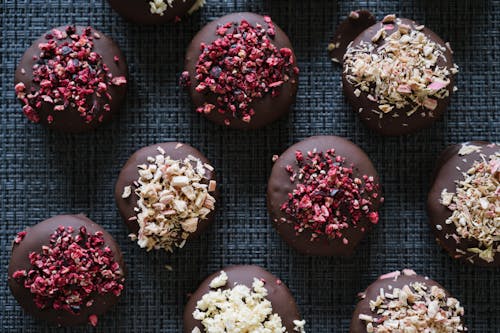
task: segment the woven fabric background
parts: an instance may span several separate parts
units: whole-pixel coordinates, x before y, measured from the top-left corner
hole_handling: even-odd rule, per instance
[[[249,263],[263,266],[289,284],[311,333],[348,332],[351,315],[356,303],[356,295],[382,273],[409,267],[442,283],[464,304],[469,332],[500,333],[500,271],[465,266],[451,260],[433,240],[424,209],[431,174],[437,156],[448,144],[477,139],[500,141],[500,1],[392,0],[381,1],[209,0],[203,10],[177,24],[149,27],[130,24],[121,19],[104,0],[0,0],[0,331],[8,332],[181,332],[183,308],[188,296],[207,275],[227,265]],[[340,68],[330,62],[325,48],[338,23],[351,11],[359,8],[371,9],[379,19],[389,12],[414,19],[426,25],[452,44],[459,67],[458,90],[444,119],[429,129],[408,137],[383,138],[367,130],[358,120],[342,96],[340,85]],[[349,259],[304,257],[289,249],[277,235],[269,222],[265,202],[266,182],[272,166],[271,155],[280,153],[293,143],[307,136],[331,134],[347,137],[363,148],[372,159],[378,170],[385,188],[386,203],[382,210],[380,223]],[[186,47],[196,32],[206,23],[222,15],[238,11],[249,11],[269,14],[288,34],[294,46],[301,71],[297,102],[291,115],[262,130],[251,132],[234,131],[216,126],[193,112],[188,96],[177,85]],[[56,329],[25,315],[12,296],[6,282],[12,240],[15,233],[48,217],[62,213],[84,213],[111,232],[122,247],[129,272],[124,295],[118,306],[100,320],[98,328]],[[124,51],[130,66],[130,89],[124,108],[112,124],[87,135],[68,135],[52,132],[27,122],[13,93],[14,70],[25,49],[47,29],[68,24],[92,25],[115,39]],[[113,187],[121,166],[136,149],[157,142],[179,140],[199,148],[215,164],[222,193],[216,222],[210,232],[174,255],[158,252],[146,253],[128,239],[113,200]],[[172,273],[164,269],[165,263],[173,266]]]

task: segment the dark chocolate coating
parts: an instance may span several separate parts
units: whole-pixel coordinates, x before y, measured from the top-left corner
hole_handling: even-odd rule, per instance
[[[250,107],[254,108],[255,114],[248,123],[238,118],[234,118],[229,114],[222,114],[215,110],[208,114],[204,114],[207,118],[217,124],[224,125],[224,120],[228,117],[231,121],[229,127],[237,129],[255,129],[260,128],[275,121],[289,112],[292,104],[294,103],[298,86],[298,79],[297,75],[292,75],[289,81],[284,83],[280,88],[278,97],[272,97],[270,93],[267,94],[262,98],[251,103]],[[263,17],[256,14],[246,12],[244,13],[234,13],[220,18],[206,25],[193,39],[187,50],[185,61],[185,70],[189,72],[191,85],[188,89],[195,109],[201,106],[206,102],[216,105],[216,96],[212,93],[208,94],[198,93],[195,89],[198,83],[195,77],[196,76],[195,69],[201,52],[200,45],[202,43],[210,44],[217,39],[216,30],[219,25],[223,25],[229,22],[234,22],[238,24],[243,20],[248,21],[251,25],[260,24],[264,27],[268,26]],[[284,48],[289,48],[293,50],[291,43],[286,34],[275,24],[276,35],[272,40],[273,44],[279,49]],[[296,59],[294,54],[294,66],[296,66]]]
[[[186,15],[188,12],[196,2],[196,0],[175,0],[172,7],[168,7],[163,16],[151,13],[150,8],[149,0],[108,0],[112,8],[118,12],[125,19],[134,23],[151,25],[169,22]]]
[[[68,106],[64,111],[51,112],[53,104],[43,102],[41,108],[36,110],[40,117],[40,123],[49,128],[65,132],[79,133],[89,131],[101,125],[110,121],[114,113],[119,111],[123,103],[127,90],[127,84],[118,86],[108,83],[108,91],[112,97],[112,100],[108,102],[98,98],[96,95],[88,98],[87,106],[90,106],[97,100],[101,106],[109,102],[110,110],[107,112],[101,109],[90,123],[86,123],[76,108]],[[97,33],[101,36],[98,40],[95,36],[93,40],[94,44],[93,51],[101,55],[103,63],[109,67],[109,72],[115,77],[124,76],[128,78],[128,68],[125,57],[117,45],[113,40],[102,33],[92,28],[92,34]],[[34,55],[38,57],[41,51],[38,47],[39,44],[47,42],[45,34],[36,40],[32,45],[24,54],[15,73],[15,84],[22,82],[25,84],[27,93],[33,88],[39,90],[39,84],[33,83],[33,72],[32,67],[38,61],[33,59]],[[54,121],[49,125],[47,118],[49,112],[53,115]],[[76,34],[80,34],[87,27],[77,26]],[[70,39],[69,38],[62,40],[54,39],[59,44]],[[65,31],[66,27],[62,26],[55,29]],[[99,123],[98,118],[102,113],[103,121]],[[119,62],[114,61],[115,56],[119,56]],[[23,68],[26,74],[21,73]]]
[[[266,299],[272,303],[273,313],[277,313],[281,317],[283,326],[287,328],[287,332],[295,332],[293,321],[301,319],[297,306],[294,299],[286,285],[280,281],[277,277],[258,266],[250,265],[239,265],[237,266],[230,266],[222,269],[228,276],[227,285],[221,289],[233,288],[236,284],[245,285],[251,288],[253,283],[254,278],[266,280],[264,286],[268,292]],[[218,271],[205,279],[194,293],[190,297],[184,311],[184,333],[191,333],[196,326],[203,332],[205,331],[200,321],[194,319],[192,313],[195,311],[197,302],[207,293],[214,289],[209,288],[210,282],[222,272]]]
[[[441,193],[445,187],[449,193],[456,193],[456,182],[464,179],[462,172],[465,172],[472,167],[475,161],[481,161],[481,154],[488,156],[492,155],[500,150],[498,145],[491,145],[491,143],[482,141],[467,142],[473,145],[482,146],[481,153],[475,152],[463,156],[457,155],[463,144],[453,145],[444,150],[439,158],[436,168],[434,178],[434,182],[428,195],[427,204],[427,209],[430,226],[435,235],[437,242],[448,252],[451,257],[470,264],[472,259],[474,265],[488,267],[500,267],[500,255],[497,253],[494,257],[494,261],[489,263],[482,259],[476,254],[467,252],[467,248],[473,248],[478,246],[479,242],[472,238],[461,238],[458,244],[453,237],[446,238],[446,235],[457,234],[455,224],[446,224],[445,221],[452,215],[452,211],[440,203]],[[457,250],[465,251],[467,255],[460,254]],[[442,230],[436,228],[437,224],[441,226]],[[500,245],[499,241],[496,246]],[[459,167],[460,171],[456,169]]]
[[[125,186],[131,186],[135,190],[134,182],[138,180],[139,175],[137,166],[141,164],[148,164],[147,159],[149,156],[153,157],[159,154],[157,148],[162,147],[165,151],[165,156],[169,156],[173,159],[178,160],[184,160],[188,155],[192,155],[204,163],[210,164],[209,160],[199,151],[191,146],[186,144],[182,144],[178,142],[168,142],[151,145],[143,148],[134,153],[125,164],[120,173],[115,188],[115,200],[121,216],[126,224],[131,233],[136,233],[140,230],[137,221],[130,221],[129,218],[137,215],[133,208],[137,206],[137,197],[132,189],[131,195],[125,199],[121,197]],[[197,230],[193,233],[189,234],[187,240],[195,238],[202,234],[212,223],[214,219],[215,210],[208,214],[206,219],[199,222]],[[205,169],[207,181],[211,180],[215,180],[215,172]],[[218,197],[218,189],[214,193],[210,193],[217,201]],[[180,144],[183,146],[176,148]]]
[[[379,179],[376,171],[368,156],[357,146],[346,139],[335,136],[314,136],[297,143],[286,150],[274,164],[267,188],[267,204],[271,219],[279,234],[287,243],[301,253],[309,255],[326,256],[350,256],[359,242],[363,239],[367,231],[371,228],[372,224],[367,218],[362,218],[356,227],[351,227],[343,231],[344,236],[349,242],[346,246],[341,239],[329,240],[324,234],[312,243],[310,240],[312,232],[308,229],[297,235],[292,223],[280,222],[281,217],[293,222],[293,218],[280,209],[282,204],[288,200],[288,193],[292,192],[298,182],[291,183],[289,178],[290,174],[284,169],[288,165],[292,165],[294,170],[298,170],[295,157],[296,150],[302,151],[305,156],[307,152],[316,148],[319,153],[335,147],[335,153],[345,158],[345,165],[349,166],[354,163],[353,172],[354,176],[368,175],[374,177],[375,183],[379,183]],[[377,210],[380,204],[380,199],[372,199],[373,209]],[[381,191],[379,187],[378,198],[381,198]],[[360,231],[363,226],[365,231]]]
[[[331,43],[335,44],[339,43],[339,45],[329,53],[330,58],[335,59],[342,64],[343,62],[343,58],[349,44],[360,34],[366,29],[373,25],[377,22],[373,14],[367,10],[357,10],[356,13],[360,16],[356,18],[349,16],[339,24],[332,39]]]
[[[344,93],[352,107],[354,112],[358,114],[363,123],[370,128],[380,134],[388,136],[395,136],[409,134],[431,126],[445,112],[450,101],[450,97],[453,91],[454,83],[454,76],[450,75],[450,84],[446,87],[449,91],[450,95],[442,99],[437,98],[438,104],[431,117],[427,109],[420,108],[409,117],[405,113],[413,109],[414,105],[410,105],[401,109],[395,109],[379,118],[378,114],[373,113],[372,110],[380,111],[378,108],[379,104],[367,98],[368,92],[361,92],[360,96],[356,97],[354,93],[356,87],[349,83],[346,78],[346,71],[344,66],[344,71],[342,75],[343,87]],[[444,55],[445,61],[441,56],[436,64],[441,67],[447,67],[450,71],[454,65],[451,51],[446,46],[444,41],[432,31],[425,26],[421,31],[432,41],[445,48]],[[353,42],[352,47],[358,46],[361,42],[371,42],[372,37],[384,26],[392,24],[394,28],[386,30],[388,36],[397,30],[399,26],[396,22],[384,24],[380,22],[367,29],[356,38]],[[419,24],[411,20],[402,18],[397,21],[410,26],[414,29]],[[385,44],[382,38],[376,45],[381,46]],[[394,112],[398,113],[400,117],[391,117]],[[426,114],[425,118],[421,116],[423,110]],[[362,108],[361,112],[358,111]]]
[[[92,296],[94,303],[91,307],[82,306],[79,314],[75,315],[63,310],[45,309],[39,309],[34,302],[32,293],[15,279],[12,278],[13,273],[19,270],[30,270],[31,264],[28,256],[32,252],[40,252],[43,245],[49,245],[50,237],[56,230],[60,226],[73,227],[76,234],[80,227],[85,226],[89,234],[93,234],[98,231],[103,232],[103,236],[105,243],[112,251],[114,256],[114,260],[118,263],[125,275],[125,267],[122,255],[118,245],[111,235],[100,226],[83,215],[60,215],[48,219],[32,227],[26,229],[27,233],[23,240],[18,244],[14,244],[12,248],[12,254],[8,269],[8,283],[13,295],[26,312],[37,318],[62,326],[68,326],[83,325],[88,323],[88,317],[94,314],[98,317],[106,312],[118,302],[120,296],[116,296],[112,293],[102,295],[97,293]]]
[[[380,289],[382,288],[387,292],[389,292],[389,287],[402,289],[406,285],[417,282],[424,283],[429,287],[436,286],[444,290],[447,297],[451,297],[448,291],[435,281],[419,275],[405,275],[401,274],[396,280],[393,278],[378,279],[369,286],[365,292],[366,297],[358,303],[352,317],[350,329],[350,333],[367,333],[365,322],[359,319],[359,314],[367,314],[376,317],[377,315],[371,311],[369,301],[375,300],[380,293]]]

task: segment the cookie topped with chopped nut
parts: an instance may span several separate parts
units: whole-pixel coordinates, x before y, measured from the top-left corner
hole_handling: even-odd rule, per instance
[[[451,296],[440,284],[426,277],[418,275],[413,270],[405,269],[406,270],[389,273],[382,276],[368,287],[366,291],[359,294],[361,300],[357,305],[351,321],[350,333],[425,333],[429,332],[440,333],[460,333],[468,331],[463,322],[464,310],[459,301]]]
[[[401,135],[411,133],[429,126],[444,113],[449,103],[450,96],[454,90],[454,75],[459,71],[452,58],[452,51],[449,45],[428,28],[408,19],[398,18],[394,15],[387,15],[382,21],[365,30],[349,45],[343,59],[343,86],[344,92],[353,109],[368,127],[384,135]]]
[[[152,24],[160,24],[168,22],[178,22],[185,16],[194,12],[205,4],[205,0],[108,0],[112,8],[118,12],[125,19],[134,23],[151,25]]]
[[[436,169],[434,182],[428,197],[427,205],[430,224],[439,244],[454,258],[473,264],[481,266],[500,267],[500,145],[492,143],[475,141],[451,146],[442,153]]]
[[[243,265],[227,267],[204,280],[198,289],[190,298],[186,306],[184,314],[184,333],[210,333],[235,332],[248,333],[252,332],[273,333],[306,333],[306,322],[301,318],[292,295],[284,283],[272,274],[257,266]]]
[[[188,145],[176,142],[157,144],[143,148],[133,154],[123,168],[118,178],[115,189],[115,199],[121,215],[131,232],[130,238],[148,251],[155,249],[163,249],[171,253],[177,248],[182,248],[188,240],[201,234],[212,223],[216,203],[217,191],[217,186],[214,169],[206,158],[196,149]]]

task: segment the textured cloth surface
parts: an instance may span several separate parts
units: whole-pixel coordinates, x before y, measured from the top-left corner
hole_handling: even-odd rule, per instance
[[[290,287],[307,322],[307,331],[312,333],[347,332],[358,293],[381,274],[406,267],[433,278],[449,289],[465,306],[467,324],[471,332],[500,332],[500,271],[471,267],[452,261],[435,242],[427,223],[425,201],[437,155],[450,143],[479,139],[500,141],[500,1],[393,0],[383,1],[209,0],[205,8],[179,23],[154,27],[147,27],[130,24],[121,19],[104,0],[0,0],[0,162],[0,331],[5,332],[63,332],[25,315],[7,288],[7,266],[15,233],[50,216],[63,213],[84,213],[107,229],[121,245],[128,268],[126,290],[120,303],[100,321],[98,328],[76,328],[73,332],[181,332],[183,308],[188,296],[207,275],[226,265],[249,263],[260,265],[281,278]],[[342,96],[340,85],[340,68],[330,62],[325,48],[337,25],[350,11],[360,8],[371,9],[379,19],[390,13],[414,19],[429,27],[451,43],[460,72],[457,82],[458,90],[446,115],[431,128],[407,137],[383,138],[365,129]],[[271,155],[281,153],[291,144],[308,136],[330,134],[347,137],[363,148],[373,160],[384,184],[386,201],[381,213],[381,222],[362,243],[353,257],[348,259],[305,257],[288,248],[275,232],[268,219],[265,196],[266,183],[272,167]],[[295,49],[301,71],[297,102],[291,115],[262,130],[251,132],[232,131],[214,125],[193,112],[188,96],[177,85],[186,47],[196,32],[206,23],[235,10],[269,14],[289,35]],[[113,123],[87,135],[68,135],[52,132],[27,122],[14,95],[13,86],[14,70],[25,49],[46,30],[70,23],[93,26],[115,39],[126,55],[130,69],[129,93],[124,107]],[[172,256],[162,252],[146,253],[129,240],[113,199],[113,188],[120,168],[131,154],[140,147],[173,139],[189,143],[201,150],[217,169],[221,195],[216,222],[206,235]],[[165,270],[165,263],[173,266],[173,272]]]

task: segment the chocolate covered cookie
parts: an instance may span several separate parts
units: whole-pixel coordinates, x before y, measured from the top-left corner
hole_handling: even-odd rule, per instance
[[[184,16],[192,13],[204,5],[205,0],[108,0],[111,6],[124,18],[132,22],[140,24],[157,24],[179,20]]]
[[[305,333],[305,321],[301,319],[295,300],[284,283],[272,274],[257,266],[231,266],[208,277],[190,297],[184,312],[184,333],[199,333],[232,332],[236,326],[240,332]]]
[[[291,246],[303,254],[326,256],[349,256],[370,228],[379,221],[378,208],[383,201],[378,175],[368,156],[357,146],[348,140],[334,136],[318,136],[311,137],[292,146],[277,158],[269,180],[267,192],[267,204],[272,221],[281,237]]]
[[[343,59],[343,90],[349,102],[362,121],[370,128],[384,135],[401,135],[411,133],[429,126],[445,112],[454,88],[454,76],[457,72],[457,67],[453,62],[451,49],[436,34],[426,27],[408,19],[398,18],[393,15],[387,15],[382,21],[365,30],[349,45]]]
[[[427,206],[430,224],[438,242],[452,257],[475,265],[493,267],[500,267],[500,145],[492,143],[475,141],[451,146],[444,151],[439,159],[435,174],[434,182],[428,196]]]
[[[23,112],[31,122],[40,123],[50,128],[68,132],[82,132],[91,130],[111,120],[113,114],[119,110],[126,94],[128,69],[124,56],[114,41],[100,32],[90,27],[68,26],[53,29],[38,39],[25,53],[15,73],[15,94],[23,106]]]
[[[251,13],[235,13],[220,18],[206,25],[194,38],[188,48],[185,63],[185,70],[181,77],[181,84],[188,88],[195,109],[213,122],[240,129],[253,129],[262,127],[276,120],[289,112],[291,104],[296,100],[298,69],[290,41],[286,35],[270,18]]]
[[[417,275],[414,271],[406,269],[401,272],[397,271],[382,276],[368,287],[366,291],[360,294],[361,300],[357,305],[351,321],[350,333],[399,333],[406,332],[419,333],[430,332],[455,333],[468,332],[463,322],[464,310],[459,301],[451,296],[442,286],[429,278]]]
[[[169,142],[156,144],[140,149],[131,156],[121,171],[115,187],[115,199],[120,213],[131,233],[130,236],[139,246],[148,250],[157,249],[163,249],[169,252],[173,252],[175,248],[182,248],[187,241],[198,236],[205,231],[213,221],[217,194],[217,189],[214,169],[203,154],[189,145],[176,142]]]
[[[98,324],[98,318],[116,304],[124,287],[124,263],[120,249],[114,239],[101,227],[82,215],[61,215],[53,217],[23,231],[18,233],[13,243],[12,254],[8,269],[8,284],[14,296],[25,311],[37,318],[62,326],[82,325],[88,322],[94,326]]]

